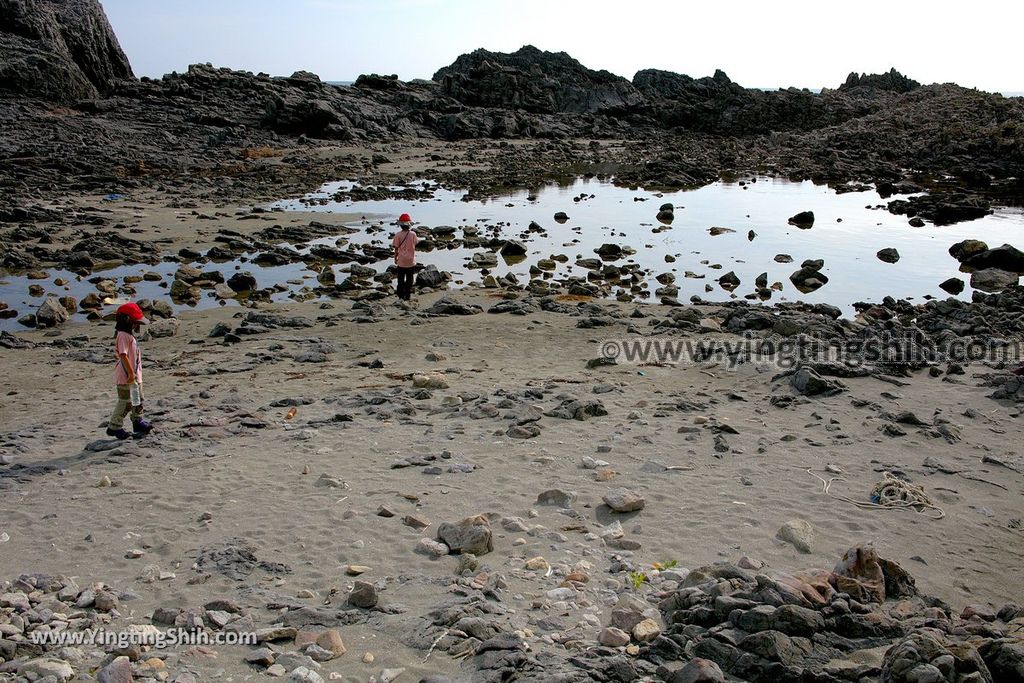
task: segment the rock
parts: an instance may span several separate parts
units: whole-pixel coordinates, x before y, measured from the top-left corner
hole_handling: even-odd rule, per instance
[[[488,519],[483,515],[478,515],[461,520],[456,523],[444,522],[438,528],[437,538],[449,547],[452,553],[470,553],[479,556],[489,553],[493,550],[492,534]]]
[[[61,326],[69,320],[70,316],[68,310],[54,297],[47,297],[39,307],[35,313],[36,327],[49,328]]]
[[[788,220],[789,224],[803,229],[812,228],[815,218],[813,211],[803,211],[795,215]]]
[[[667,683],[726,683],[725,676],[716,662],[696,656],[678,670],[668,679]]]
[[[446,280],[446,274],[442,272],[433,264],[429,264],[417,272],[414,284],[415,288],[423,288],[430,289],[442,286]]]
[[[951,246],[948,251],[958,262],[963,262],[973,256],[988,250],[988,246],[984,241],[969,239],[957,243]]]
[[[553,505],[562,508],[570,508],[577,497],[575,492],[567,491],[559,489],[551,489],[538,494],[536,502],[540,505]]]
[[[858,545],[845,552],[833,571],[837,590],[847,593],[857,601],[866,603],[870,602],[881,603],[886,600],[885,577],[877,553],[873,547]]]
[[[234,273],[226,282],[227,286],[232,290],[239,293],[258,290],[258,284],[254,275],[248,271]]]
[[[510,438],[519,439],[525,439],[534,438],[540,435],[541,431],[539,427],[533,424],[528,424],[522,425],[514,424],[509,427],[506,433]]]
[[[432,372],[423,374],[414,374],[412,378],[414,388],[439,389],[445,389],[449,388],[448,380],[444,374],[439,372]]]
[[[880,683],[946,683],[951,680],[979,683],[994,683],[1013,679],[994,679],[978,651],[969,645],[950,644],[936,629],[911,633],[890,648],[885,654],[881,668]],[[950,674],[948,678],[943,669]],[[967,677],[975,673],[973,678]]]
[[[1017,285],[1019,281],[1019,277],[1016,273],[992,268],[976,271],[971,274],[970,284],[973,288],[988,292],[994,292],[1001,291],[1013,285]]]
[[[201,290],[197,287],[189,284],[179,279],[175,279],[170,286],[169,295],[176,303],[196,303],[201,298],[202,294]]]
[[[816,290],[828,282],[829,278],[819,271],[821,266],[816,267],[812,264],[803,266],[801,269],[791,274],[790,279],[796,288],[803,293],[809,293]]]
[[[799,393],[808,396],[830,396],[844,391],[846,387],[839,381],[824,378],[811,368],[804,366],[797,369],[790,377],[790,383]]]
[[[938,226],[981,218],[992,212],[989,200],[977,195],[968,195],[956,192],[942,193],[929,193],[906,199],[900,199],[889,202],[888,209],[890,213],[928,219]]]
[[[376,589],[373,584],[365,581],[355,581],[354,585],[348,596],[348,602],[355,607],[366,609],[370,609],[376,606],[378,601],[378,597]]]
[[[115,610],[119,605],[119,600],[116,595],[108,591],[97,591],[94,600],[94,607],[97,611],[104,612],[109,612]]]
[[[0,28],[0,82],[5,90],[46,100],[71,104],[81,100],[93,100],[112,91],[118,81],[134,79],[128,59],[123,52],[98,0],[77,0],[70,2],[48,0],[5,3],[4,20]]]
[[[662,630],[658,622],[652,619],[644,619],[633,627],[632,632],[632,637],[636,642],[643,643],[651,641],[661,635]]]
[[[226,284],[222,283],[219,283],[214,286],[214,296],[219,300],[226,300],[235,298],[237,293]]]
[[[251,651],[245,655],[245,661],[249,663],[255,664],[267,667],[274,663],[276,655],[274,651],[266,647],[262,647]]]
[[[324,683],[323,677],[318,673],[305,666],[300,666],[290,672],[288,676],[284,679],[285,683]]]
[[[152,338],[158,338],[175,336],[180,328],[180,321],[174,317],[152,321],[145,329]]]
[[[955,295],[962,293],[965,288],[965,284],[963,280],[955,277],[951,277],[939,284],[940,288],[950,294]]]
[[[900,256],[896,248],[884,248],[878,251],[876,255],[879,260],[888,263],[895,263],[900,260]]]
[[[55,659],[44,658],[27,660],[16,669],[20,676],[34,676],[38,678],[42,678],[51,677],[55,680],[63,683],[72,679],[75,675],[73,668],[67,662]]]
[[[402,521],[403,524],[417,530],[421,530],[430,526],[430,522],[423,518],[415,515],[410,514],[403,516]]]
[[[603,495],[602,499],[607,506],[616,512],[624,513],[638,511],[643,509],[646,501],[643,496],[633,491],[619,487],[610,490]]]
[[[1003,681],[1024,681],[1024,643],[1006,639],[994,641],[988,644],[978,646],[995,683],[999,683]]]
[[[499,253],[504,257],[522,257],[527,255],[528,251],[526,247],[522,242],[515,240],[507,240],[502,246]]]
[[[346,482],[338,477],[324,473],[323,472],[318,479],[314,482],[314,486],[319,487],[342,489],[349,488]]]
[[[619,245],[611,243],[606,243],[594,250],[603,260],[617,260],[622,258],[624,254],[622,247]]]
[[[1006,271],[1020,275],[1024,273],[1024,252],[1008,244],[1004,244],[999,247],[971,254],[962,260],[963,268],[976,270],[995,269]]]
[[[607,627],[600,632],[598,639],[599,643],[608,647],[623,647],[629,644],[630,640],[630,635],[620,629],[613,627]]]
[[[332,653],[336,657],[344,655],[347,650],[343,642],[342,637],[339,631],[335,629],[328,629],[319,635],[316,641],[318,646]]]
[[[414,549],[416,553],[425,555],[436,558],[444,556],[449,554],[449,547],[443,543],[438,542],[432,539],[426,538],[421,538]]]
[[[718,278],[719,285],[728,291],[733,291],[741,284],[740,280],[732,270]]]
[[[473,304],[465,304],[447,297],[443,297],[423,311],[433,315],[474,315],[484,312],[480,306]]]
[[[549,411],[544,413],[545,416],[566,419],[573,419],[583,421],[592,417],[609,415],[602,402],[596,399],[589,399],[581,400],[567,399],[557,407]]]
[[[803,553],[810,553],[814,536],[813,529],[809,523],[803,520],[792,520],[785,523],[779,530],[777,534],[778,538],[791,544]]]
[[[132,666],[130,659],[126,656],[119,656],[98,672],[97,677],[97,683],[132,683],[133,679]]]

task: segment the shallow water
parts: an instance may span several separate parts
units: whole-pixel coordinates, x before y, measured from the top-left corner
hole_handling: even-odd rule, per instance
[[[637,263],[651,271],[650,291],[658,287],[652,276],[668,271],[676,273],[680,301],[696,294],[713,301],[731,298],[714,280],[731,270],[742,280],[737,295],[753,292],[755,276],[767,271],[769,283],[782,282],[784,287],[772,301],[795,300],[832,303],[852,312],[852,302],[879,301],[887,295],[919,301],[926,295],[948,297],[937,285],[953,275],[970,281],[947,251],[952,244],[967,238],[983,239],[992,247],[1007,243],[1024,247],[1024,210],[1003,208],[984,218],[951,226],[912,228],[905,217],[889,214],[876,192],[837,193],[826,186],[769,179],[752,182],[718,182],[696,190],[659,194],[617,187],[607,182],[580,179],[570,186],[545,186],[531,202],[526,190],[485,202],[463,202],[460,192],[437,191],[433,200],[316,203],[334,194],[343,183],[329,184],[309,197],[313,202],[278,202],[281,208],[329,212],[364,212],[368,219],[384,216],[389,222],[405,211],[425,227],[504,224],[501,237],[518,238],[533,220],[547,230],[547,236],[529,235],[527,261],[510,266],[500,259],[493,275],[515,272],[523,283],[530,265],[555,253],[569,256],[568,264],[558,264],[555,276],[586,275],[586,270],[572,265],[577,257],[595,257],[594,249],[609,241],[633,247],[637,253],[614,263]],[[472,250],[456,249],[419,254],[419,262],[453,272],[456,279],[479,281],[479,272],[464,268]],[[815,292],[801,295],[788,279],[804,259],[824,259],[829,283]],[[787,224],[790,217],[805,209],[815,212],[814,228],[802,229]],[[669,228],[655,219],[661,203],[674,203],[676,217]],[[877,251],[894,246],[902,258],[894,265],[878,260]],[[571,218],[562,226],[552,218],[556,211],[564,211]],[[736,231],[712,237],[710,227],[725,227]],[[773,257],[784,253],[793,257],[793,263],[780,264]],[[687,269],[706,279],[682,278]],[[675,263],[665,263],[666,253],[677,257]],[[960,298],[970,299],[969,285]],[[713,284],[713,292],[705,292],[705,284]],[[383,241],[379,234],[366,239]],[[588,199],[573,201],[583,193]],[[749,241],[750,229],[757,235]]]
[[[833,303],[851,315],[854,301],[879,301],[886,295],[918,301],[926,295],[948,297],[937,284],[954,275],[969,281],[947,250],[951,244],[967,238],[982,239],[994,247],[1004,243],[1024,247],[1024,210],[999,208],[992,216],[951,226],[911,228],[905,218],[876,207],[886,204],[875,192],[837,193],[829,187],[762,178],[755,182],[720,182],[695,190],[661,194],[617,187],[605,181],[580,179],[566,186],[549,185],[532,193],[524,191],[485,201],[464,201],[462,192],[438,190],[431,200],[335,202],[329,198],[351,183],[330,183],[302,200],[283,200],[270,206],[279,209],[362,214],[365,220],[347,224],[362,231],[347,237],[350,242],[387,244],[394,229],[391,224],[403,211],[411,214],[419,227],[457,226],[477,225],[482,237],[523,238],[530,255],[519,264],[509,264],[499,257],[498,266],[489,271],[496,276],[512,271],[525,284],[531,264],[555,254],[567,254],[569,263],[558,263],[554,277],[585,276],[587,271],[573,265],[577,258],[595,257],[594,249],[609,241],[637,250],[614,264],[636,263],[651,271],[647,279],[651,293],[659,286],[653,276],[674,271],[681,302],[696,294],[708,300],[728,300],[731,295],[717,284],[717,278],[731,270],[742,280],[736,295],[752,293],[756,275],[767,271],[769,283],[782,282],[783,288],[771,301],[795,300]],[[23,314],[34,310],[44,298],[28,296],[29,284],[42,284],[49,293],[81,297],[95,290],[93,285],[65,271],[47,268],[48,279],[36,281],[20,276],[0,277],[0,299]],[[261,287],[302,280],[274,298],[279,302],[306,286],[316,286],[315,273],[301,263],[277,267],[260,267],[240,260],[223,263],[196,264],[202,269],[219,269],[227,278],[238,268],[254,273]],[[419,261],[453,273],[453,289],[481,280],[481,272],[465,267],[475,250],[459,248],[418,254]],[[93,274],[117,279],[153,270],[165,276],[164,283],[135,283],[136,298],[167,298],[167,286],[179,264],[166,261],[156,266],[125,266]],[[804,259],[824,259],[829,283],[814,293],[800,294],[788,279]],[[804,230],[787,224],[789,217],[805,209],[815,212],[815,227]],[[670,202],[677,206],[671,227],[660,224],[655,217],[661,204]],[[895,246],[902,258],[896,265],[882,262],[876,256],[878,249]],[[207,308],[220,305],[209,293],[195,308]],[[531,220],[540,224],[547,234],[525,233]],[[21,329],[16,320],[0,320],[0,329]],[[736,231],[712,237],[709,227],[727,227]],[[773,258],[780,253],[792,255],[794,263],[779,264]],[[566,211],[570,219],[561,225],[552,218],[556,211]],[[687,270],[705,276],[703,280],[682,277]],[[63,288],[52,283],[61,276],[71,282]],[[344,266],[335,265],[338,280],[344,279]],[[383,271],[391,262],[385,260],[374,267]],[[665,263],[666,253],[677,257],[675,263]],[[970,299],[970,286],[959,298]],[[365,230],[384,225],[385,232]],[[333,237],[316,241],[333,245]]]

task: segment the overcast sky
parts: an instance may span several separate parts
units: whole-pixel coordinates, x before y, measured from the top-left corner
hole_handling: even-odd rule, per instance
[[[401,79],[426,78],[461,54],[479,48],[508,53],[528,43],[545,50],[567,52],[588,67],[607,70],[631,79],[639,68],[658,68],[701,77],[723,68],[734,81],[749,87],[837,87],[850,71],[876,73],[893,67],[923,83],[950,82],[991,91],[1024,91],[1020,32],[1024,22],[1024,4],[1018,0],[976,0],[956,4],[942,0],[860,0],[840,3],[833,0],[736,0],[692,2],[681,0],[216,0],[101,0],[137,75],[159,76],[199,62],[284,76],[303,68],[329,80],[354,80],[360,73],[398,74]]]

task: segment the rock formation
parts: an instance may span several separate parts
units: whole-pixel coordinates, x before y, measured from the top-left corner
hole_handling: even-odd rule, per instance
[[[134,78],[131,68],[98,0],[0,0],[0,89],[53,101],[72,102],[109,93],[119,80]]]

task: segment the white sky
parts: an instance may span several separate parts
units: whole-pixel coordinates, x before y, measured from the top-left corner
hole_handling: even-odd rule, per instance
[[[976,0],[960,3],[914,0],[823,0],[625,1],[585,0],[172,0],[101,0],[137,75],[159,76],[197,61],[283,76],[304,68],[328,80],[353,80],[362,73],[398,74],[401,79],[427,78],[461,54],[480,47],[508,53],[528,43],[542,49],[567,52],[588,67],[607,70],[630,79],[639,68],[657,68],[700,77],[722,68],[733,80],[747,87],[837,87],[850,71],[877,73],[893,67],[923,83],[950,82],[991,91],[1024,91],[1024,59],[1021,52],[1024,3],[1019,0]]]

